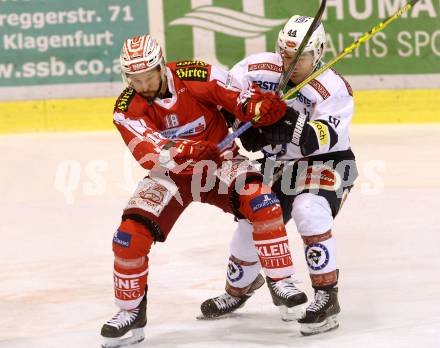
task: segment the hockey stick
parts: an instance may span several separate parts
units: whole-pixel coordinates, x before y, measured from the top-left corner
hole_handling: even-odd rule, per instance
[[[411,9],[419,0],[412,0],[394,14],[376,26],[366,33],[352,44],[344,49],[339,55],[334,58],[325,65],[316,71],[311,74],[311,75],[298,85],[290,90],[283,96],[282,100],[288,99],[291,97],[311,81],[334,65],[357,48],[370,39],[379,32],[383,30],[389,24],[400,17],[405,13]]]
[[[297,53],[294,59],[290,64],[287,70],[283,74],[275,92],[277,95],[281,91],[283,91],[291,77],[292,74],[300,58],[300,57],[308,43],[309,40],[313,33],[316,29],[321,23],[321,19],[323,15],[326,5],[327,0],[322,0],[319,8],[312,22],[297,51]],[[222,151],[236,138],[252,126],[253,122],[255,122],[260,118],[259,114],[251,121],[246,123],[241,127],[223,139],[217,146],[220,151]],[[235,133],[242,130],[239,134]]]
[[[284,90],[287,84],[290,79],[295,68],[303,52],[309,41],[311,36],[321,23],[321,19],[325,9],[327,0],[322,0],[321,4],[316,14],[312,23],[311,24],[298,49],[296,55],[294,59],[291,63],[288,68],[283,74],[280,82],[276,90],[276,94],[277,93]]]
[[[281,99],[283,101],[291,97],[311,81],[318,76],[327,70],[347,55],[364,43],[376,34],[381,31],[392,22],[400,17],[411,9],[420,0],[412,0],[394,14],[373,28],[357,40],[351,45],[347,47],[337,56],[325,65],[313,73],[301,83],[286,93]],[[217,145],[220,151],[225,148],[236,138],[252,127],[252,125],[261,117],[257,114],[252,121],[248,121],[235,131],[227,136],[224,140]]]

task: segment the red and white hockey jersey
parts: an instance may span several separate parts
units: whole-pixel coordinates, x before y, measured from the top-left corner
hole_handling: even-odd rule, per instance
[[[317,150],[309,155],[315,155],[348,150],[350,145],[348,128],[351,122],[354,110],[353,92],[348,82],[333,69],[329,69],[300,90],[296,98],[287,100],[286,104],[308,117],[308,124],[315,131],[319,146]],[[256,83],[265,92],[275,91],[279,83],[283,69],[282,57],[277,53],[265,52],[251,55],[238,63],[229,71],[244,89],[249,83]],[[292,142],[287,144],[264,147],[263,151],[270,156],[275,156],[279,160],[290,160],[304,157],[299,146]]]
[[[114,109],[114,123],[129,148],[138,162],[146,169],[151,169],[155,164],[162,146],[173,139],[206,140],[216,144],[220,142],[228,134],[228,127],[222,115],[218,110],[217,105],[221,105],[231,113],[238,113],[239,90],[227,71],[200,61],[180,61],[166,64],[166,70],[167,82],[171,97],[162,99],[156,98],[151,105],[131,88],[125,89],[117,100]],[[238,150],[234,142],[227,150]]]

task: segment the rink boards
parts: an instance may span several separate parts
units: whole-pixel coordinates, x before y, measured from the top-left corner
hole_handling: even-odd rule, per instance
[[[0,102],[1,115],[0,134],[28,132],[108,130],[113,128],[112,119],[112,110],[116,98],[107,98],[61,99],[53,99],[29,101]],[[379,123],[421,123],[440,122],[440,89],[428,89],[424,90],[364,90],[355,92],[355,116],[353,122],[358,124]]]

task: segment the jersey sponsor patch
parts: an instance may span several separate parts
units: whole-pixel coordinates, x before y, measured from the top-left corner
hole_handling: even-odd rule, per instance
[[[315,79],[309,82],[310,87],[311,86],[319,93],[324,100],[325,100],[330,97],[331,94],[328,91],[318,80]]]
[[[280,275],[280,268],[291,267],[292,265],[292,259],[289,248],[288,242],[286,236],[286,239],[274,241],[275,240],[263,241],[255,241],[255,245],[257,249],[257,253],[259,257],[261,265],[265,270],[265,273],[269,272],[268,276],[272,277],[276,277]]]
[[[124,112],[126,112],[133,98],[136,93],[134,89],[132,88],[126,88],[117,100],[115,105],[115,109],[118,109]]]
[[[307,123],[315,130],[319,141],[320,147],[325,146],[328,144],[330,135],[329,134],[328,126],[318,121],[312,121]]]
[[[179,79],[187,81],[208,81],[209,71],[208,73],[208,68],[189,67],[187,68],[180,68],[176,70],[176,74],[179,78]]]
[[[198,60],[185,60],[183,61],[178,61],[176,64],[177,67],[181,67],[196,66],[204,67],[208,66],[208,64],[202,61]]]
[[[261,88],[261,89],[271,91],[275,91],[277,88],[279,84],[278,82],[265,81],[257,80],[253,82]]]
[[[250,201],[250,205],[254,213],[264,208],[268,207],[273,206],[280,203],[279,199],[277,197],[274,193],[269,193],[271,194],[266,194],[260,195],[254,198]]]
[[[265,62],[261,63],[249,64],[248,69],[249,72],[252,71],[262,70],[271,71],[279,73],[281,73],[283,72],[283,68],[282,67],[272,63],[268,62]]]
[[[301,192],[305,190],[319,190],[336,191],[340,188],[342,180],[340,174],[336,170],[331,167],[324,164],[314,164],[316,165],[309,166],[302,170],[297,177],[295,188],[296,192]]]
[[[299,101],[307,107],[311,107],[312,105],[312,101],[299,92],[298,91],[297,100]]]
[[[125,232],[118,230],[117,230],[114,235],[113,239],[113,243],[117,244],[122,247],[127,248],[130,246],[132,235]]]
[[[170,129],[162,130],[161,135],[169,139],[175,139],[181,137],[193,136],[202,132],[206,130],[206,121],[204,116],[202,116],[197,119],[180,127],[175,127]]]

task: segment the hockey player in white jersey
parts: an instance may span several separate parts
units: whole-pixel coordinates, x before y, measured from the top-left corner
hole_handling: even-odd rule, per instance
[[[348,129],[354,110],[353,94],[349,83],[334,70],[327,70],[300,90],[295,97],[287,101],[289,115],[272,126],[248,130],[240,138],[244,147],[249,151],[263,151],[265,158],[263,169],[266,174],[273,171],[272,188],[280,200],[285,222],[293,218],[304,243],[305,255],[314,292],[314,298],[304,311],[302,304],[307,301],[304,293],[291,282],[284,286],[267,281],[274,304],[279,306],[283,320],[299,319],[301,334],[307,335],[328,331],[338,327],[337,315],[340,311],[338,300],[338,271],[336,261],[336,242],[332,232],[333,222],[357,176],[355,157],[350,147]],[[257,255],[252,247],[251,225],[243,218],[233,237],[228,268],[225,294],[202,303],[201,309],[205,318],[218,317],[236,310],[252,295],[252,283],[259,276],[260,266]],[[237,80],[241,80],[244,86],[250,82],[258,85],[266,92],[275,92],[282,74],[292,62],[313,18],[302,16],[293,16],[279,33],[275,53],[268,52],[252,55],[235,65],[230,72]],[[298,85],[314,71],[324,64],[321,60],[326,42],[326,35],[321,23],[309,40],[289,81],[288,88]],[[279,299],[295,293],[297,301],[284,302]],[[275,254],[276,250],[260,250],[264,253],[271,252]]]

